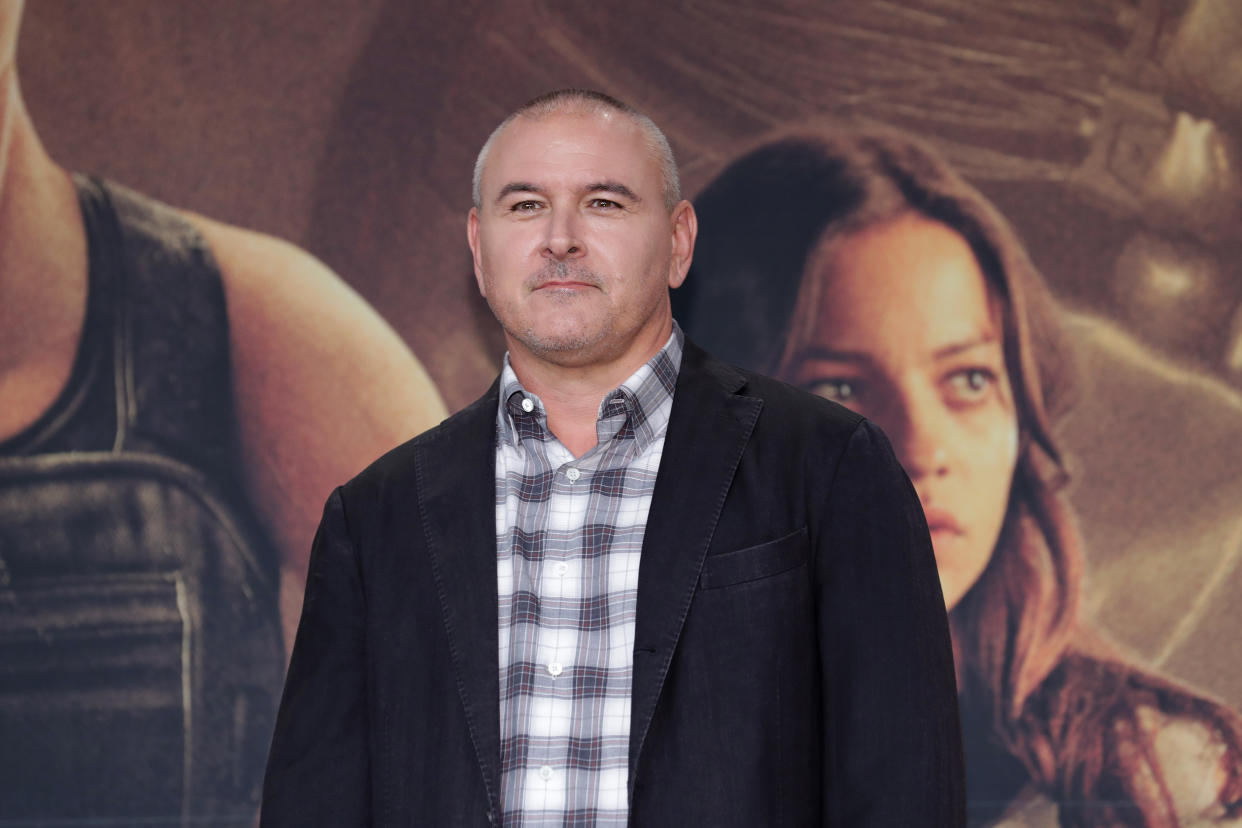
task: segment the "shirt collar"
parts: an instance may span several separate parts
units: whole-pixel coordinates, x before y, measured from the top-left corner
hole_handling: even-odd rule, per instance
[[[618,387],[604,397],[597,415],[597,426],[602,438],[606,421],[623,413],[627,416],[624,423],[611,429],[611,434],[624,434],[630,429],[640,451],[665,433],[671,412],[673,393],[683,353],[684,334],[674,319],[671,334],[663,347]],[[546,439],[546,413],[542,402],[537,396],[526,391],[510,365],[509,352],[505,352],[501,374],[498,413],[498,436],[501,441],[516,446],[527,438]]]

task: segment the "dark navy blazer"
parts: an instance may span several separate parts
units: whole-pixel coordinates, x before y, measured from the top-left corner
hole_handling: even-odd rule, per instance
[[[963,826],[964,782],[954,674],[947,622],[929,536],[916,494],[879,429],[847,409],[773,380],[721,364],[687,341],[642,553],[635,638],[629,785],[633,826]],[[486,826],[499,820],[498,640],[494,478],[497,387],[483,398],[425,434],[386,455],[331,495],[313,548],[303,610],[267,768],[262,821],[263,826]]]

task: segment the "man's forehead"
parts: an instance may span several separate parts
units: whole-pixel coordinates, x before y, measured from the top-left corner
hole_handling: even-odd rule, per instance
[[[536,181],[537,173],[596,178],[606,173],[608,177],[633,179],[636,186],[645,175],[659,176],[659,163],[639,126],[624,113],[570,110],[532,117],[518,115],[498,137],[489,154],[483,174],[489,189],[494,191],[506,185],[508,178]]]

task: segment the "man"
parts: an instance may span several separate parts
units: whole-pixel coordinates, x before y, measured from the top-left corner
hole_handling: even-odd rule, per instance
[[[688,272],[696,231],[695,211],[681,197],[666,139],[648,118],[600,93],[569,89],[537,98],[499,126],[479,154],[467,231],[479,286],[503,327],[509,350],[502,375],[485,397],[430,432],[390,453],[331,496],[315,542],[304,606],[265,780],[265,825],[766,825],[949,826],[963,823],[963,786],[951,647],[930,541],[915,495],[880,431],[844,409],[768,379],[721,364],[684,339],[670,316],[669,292]]]
[[[311,539],[325,493],[388,447],[439,421],[444,407],[421,367],[391,329],[353,291],[309,255],[283,242],[172,209],[109,182],[71,175],[48,156],[22,102],[14,59],[23,3],[0,0],[0,824],[231,825],[251,823],[258,809],[263,767],[286,662],[281,613],[296,624]]]

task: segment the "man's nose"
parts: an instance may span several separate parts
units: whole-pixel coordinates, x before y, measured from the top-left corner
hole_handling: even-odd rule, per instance
[[[568,210],[554,210],[549,218],[543,252],[544,257],[556,260],[561,260],[579,258],[585,255],[586,249],[581,237],[580,222],[573,212]]]

